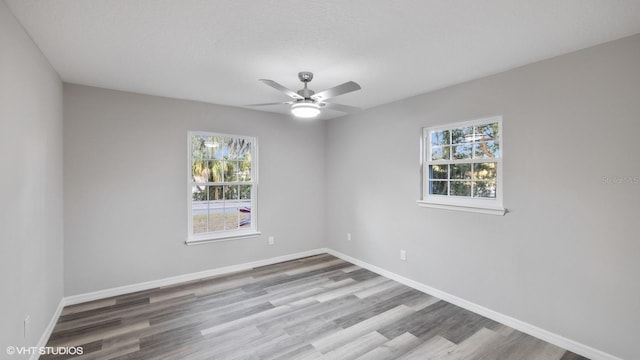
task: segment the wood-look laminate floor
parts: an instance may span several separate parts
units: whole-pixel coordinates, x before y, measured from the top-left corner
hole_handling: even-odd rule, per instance
[[[65,307],[46,346],[83,346],[83,355],[79,359],[334,359],[476,359],[480,360],[507,359],[571,360],[584,358],[508,327],[329,255],[320,255],[234,273]],[[41,359],[70,358],[61,356],[42,356]]]

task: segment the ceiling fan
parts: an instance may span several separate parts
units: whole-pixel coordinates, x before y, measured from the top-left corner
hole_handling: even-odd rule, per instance
[[[272,80],[264,79],[258,80],[285,94],[294,100],[285,102],[258,104],[248,105],[251,106],[260,106],[279,105],[284,104],[291,105],[291,111],[294,116],[301,118],[312,118],[319,115],[321,107],[348,113],[360,110],[360,108],[344,105],[326,102],[325,100],[341,95],[361,89],[360,85],[352,81],[347,82],[326,90],[317,93],[307,87],[308,83],[313,79],[313,72],[299,72],[298,75],[299,80],[304,83],[304,88],[295,92]]]

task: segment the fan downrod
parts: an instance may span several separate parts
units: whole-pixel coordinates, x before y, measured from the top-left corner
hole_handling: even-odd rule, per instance
[[[308,89],[307,85],[313,78],[313,73],[311,72],[307,72],[303,71],[298,73],[298,78],[299,76],[300,81],[304,83],[304,88],[296,92],[301,96],[304,97],[305,101],[309,100],[311,102],[310,97],[316,93],[312,90]],[[311,101],[314,102],[315,104],[315,101]]]

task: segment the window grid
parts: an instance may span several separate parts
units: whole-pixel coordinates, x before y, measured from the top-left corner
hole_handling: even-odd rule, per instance
[[[251,232],[256,233],[257,164],[256,159],[256,139],[251,137],[202,132],[189,132],[189,139],[189,239],[196,240],[203,238],[210,239],[233,237]]]
[[[502,208],[501,188],[502,164],[502,120],[500,116],[466,122],[423,129],[423,178],[424,186],[422,203],[428,202],[466,206],[485,206]]]

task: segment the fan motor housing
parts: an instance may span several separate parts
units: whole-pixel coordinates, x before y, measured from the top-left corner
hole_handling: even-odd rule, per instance
[[[313,73],[311,72],[304,71],[298,73],[299,80],[302,82],[308,83],[308,82],[312,81],[313,77]]]

